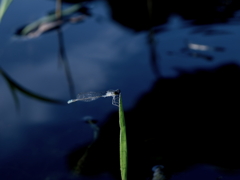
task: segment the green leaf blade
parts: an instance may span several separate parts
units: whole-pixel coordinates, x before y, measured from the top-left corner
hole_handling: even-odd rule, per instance
[[[6,11],[8,7],[12,1],[13,0],[2,0],[0,4],[0,23],[2,19],[4,14],[5,14]]]
[[[121,93],[119,96],[119,115],[120,133],[120,164],[121,176],[122,180],[127,180],[127,144],[126,127],[124,113],[122,102]]]

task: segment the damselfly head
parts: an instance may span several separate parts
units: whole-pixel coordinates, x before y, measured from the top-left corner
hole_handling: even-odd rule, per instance
[[[116,95],[118,95],[122,92],[118,89],[114,91],[115,96]]]
[[[120,94],[120,90],[118,89],[116,90],[108,90],[106,93],[106,95],[107,97],[112,96],[118,96]]]

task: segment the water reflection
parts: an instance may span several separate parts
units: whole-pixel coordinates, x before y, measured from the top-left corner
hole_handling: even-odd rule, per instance
[[[40,95],[30,91],[31,90],[28,90],[24,87],[20,85],[11,78],[10,77],[1,67],[0,69],[0,73],[6,81],[8,84],[10,92],[11,91],[13,98],[15,102],[16,108],[19,109],[20,107],[19,98],[18,100],[17,91],[18,91],[26,95],[31,98],[38,100],[44,101],[49,103],[64,104],[65,104],[65,101],[58,100],[46,97]]]
[[[43,17],[38,20],[31,23],[21,28],[20,28],[16,31],[16,35],[22,37],[30,38],[34,38],[38,37],[44,33],[54,30],[55,30],[67,23],[74,23],[83,21],[86,17],[86,15],[83,15],[82,11],[81,10],[83,9],[85,13],[86,11],[86,7],[81,4],[83,3],[79,3],[74,5],[66,9],[62,10],[60,20],[56,13],[58,11],[49,13],[47,16]]]
[[[211,46],[200,44],[195,43],[188,41],[190,40],[186,40],[185,43],[185,47],[182,48],[181,51],[182,54],[185,54],[191,57],[196,58],[200,58],[204,59],[208,61],[211,61],[215,58],[211,55],[205,53],[207,53],[212,51],[217,52],[224,52],[225,50],[225,48],[224,47],[220,47],[216,46],[217,47]]]
[[[75,95],[76,94],[74,84],[72,77],[70,68],[66,54],[64,44],[64,40],[61,28],[60,27],[57,29],[59,44],[59,62],[63,64],[63,66],[65,69],[65,71],[66,75],[69,88],[70,93],[70,97],[73,98]]]
[[[236,145],[238,134],[236,129],[237,125],[232,119],[237,115],[237,110],[231,101],[238,102],[237,94],[239,90],[237,86],[239,71],[238,66],[230,66],[214,71],[207,72],[185,73],[186,71],[193,72],[197,69],[212,69],[231,61],[239,65],[239,55],[237,35],[239,31],[239,26],[209,25],[207,29],[198,30],[201,26],[189,26],[195,24],[214,22],[236,21],[237,16],[231,17],[238,8],[238,1],[221,1],[217,5],[213,2],[207,3],[214,6],[205,7],[205,1],[201,2],[176,1],[172,4],[168,1],[140,1],[133,6],[128,0],[129,6],[119,1],[109,2],[110,4],[117,3],[117,9],[112,9],[114,19],[119,16],[123,16],[119,22],[133,31],[123,29],[110,20],[104,2],[94,2],[96,6],[92,9],[94,15],[82,24],[74,26],[66,31],[63,38],[63,25],[67,25],[73,17],[66,17],[66,21],[56,19],[45,24],[41,23],[34,27],[32,32],[41,37],[34,40],[15,42],[8,46],[6,39],[10,38],[8,30],[30,20],[24,13],[20,22],[16,22],[15,18],[19,18],[17,9],[13,9],[16,14],[9,10],[13,15],[15,22],[8,20],[8,24],[1,24],[1,33],[6,32],[6,36],[0,36],[1,42],[0,47],[1,59],[7,59],[1,61],[2,73],[9,74],[21,84],[25,84],[36,92],[41,92],[51,97],[60,97],[67,102],[67,87],[75,97],[73,81],[78,91],[94,91],[112,88],[118,88],[122,90],[124,106],[127,110],[126,119],[128,124],[130,148],[130,166],[132,179],[144,179],[153,175],[151,169],[154,164],[162,164],[166,167],[163,171],[168,179],[198,163],[207,163],[230,169],[239,169],[239,155],[233,150],[240,151]],[[119,179],[119,147],[118,140],[119,132],[118,117],[117,113],[111,115],[103,127],[103,121],[109,113],[115,110],[109,100],[92,102],[91,104],[81,103],[71,106],[57,106],[41,103],[20,97],[24,105],[20,116],[12,117],[14,113],[9,105],[8,90],[4,90],[5,84],[1,87],[3,94],[1,103],[1,135],[0,164],[1,176],[16,180],[23,173],[22,179],[77,179],[66,168],[66,160],[71,171],[75,168],[83,174],[88,175],[99,174],[103,172],[111,172],[115,178]],[[92,141],[93,130],[78,120],[87,115],[91,115],[99,119],[97,134],[98,138]],[[57,52],[64,64],[68,84],[62,81],[63,77],[54,71],[56,54],[51,52]],[[32,5],[46,3],[46,7],[50,8],[49,3],[55,6],[55,1],[27,1]],[[208,47],[213,51],[200,51],[192,48],[193,44]],[[55,48],[55,36],[50,29],[58,30],[59,48]],[[96,14],[104,15],[105,21],[100,22],[96,21]],[[36,14],[35,9],[30,12],[32,18],[39,17],[39,10]],[[202,21],[210,14],[204,10],[215,9],[209,19]],[[200,14],[196,7],[199,3],[202,9]],[[228,120],[223,123],[219,118],[224,118]],[[167,52],[173,52],[173,56],[168,56]],[[172,13],[179,14],[178,18],[174,17]],[[140,96],[144,91],[146,96]],[[219,177],[218,172],[213,177]],[[80,166],[75,165],[80,161]],[[153,5],[147,6],[147,2]],[[189,8],[192,3],[193,7]]]
[[[71,6],[63,10],[61,9],[62,5],[61,6],[61,1],[56,1],[56,8],[55,12],[50,12],[47,16],[43,17],[38,20],[31,23],[17,30],[16,35],[20,38],[30,38],[28,39],[36,38],[48,32],[55,30],[57,31],[59,43],[59,61],[63,66],[65,70],[66,75],[70,93],[70,97],[73,98],[76,94],[72,77],[68,61],[65,50],[63,34],[61,29],[64,24],[82,22],[86,17],[90,15],[90,13],[88,9],[84,4],[85,3],[78,3]]]
[[[149,31],[148,40],[150,53],[150,57],[151,67],[154,74],[156,78],[157,79],[161,77],[162,76],[160,70],[161,72],[160,68],[161,70],[160,62],[161,64],[160,60],[160,56],[158,52],[157,54],[157,43],[154,36],[155,36],[155,34],[153,29],[152,27]]]
[[[190,33],[195,34],[202,34],[207,36],[220,35],[224,35],[231,34],[231,32],[229,31],[223,30],[213,29],[212,27],[206,26],[201,26],[196,28]]]

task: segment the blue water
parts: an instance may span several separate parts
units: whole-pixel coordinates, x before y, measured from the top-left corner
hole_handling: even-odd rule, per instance
[[[43,96],[64,101],[66,105],[58,105],[36,100],[17,91],[20,105],[18,110],[8,85],[4,78],[0,75],[0,116],[0,179],[26,180],[31,179],[79,179],[79,177],[72,174],[66,164],[66,157],[74,148],[87,146],[93,139],[93,130],[89,125],[83,122],[82,118],[86,116],[92,116],[99,121],[99,126],[103,125],[110,113],[117,112],[117,107],[111,105],[111,98],[102,98],[90,103],[80,102],[68,105],[67,101],[72,98],[63,65],[59,60],[58,50],[59,46],[57,32],[53,31],[33,39],[22,38],[13,36],[15,32],[19,27],[34,21],[55,8],[55,2],[39,0],[23,0],[19,1],[13,1],[6,13],[0,25],[0,67],[17,83],[29,90]],[[111,18],[109,7],[105,1],[97,1],[89,4],[93,15],[85,19],[83,23],[71,24],[66,24],[62,29],[66,54],[75,88],[75,95],[80,92],[97,91],[103,91],[111,89],[121,89],[125,111],[131,110],[137,103],[139,98],[151,89],[156,78],[151,65],[147,31],[136,32],[121,25]],[[157,65],[162,78],[175,78],[179,76],[179,69],[190,73],[200,69],[209,70],[230,63],[240,64],[239,57],[240,23],[233,20],[228,23],[198,26],[186,25],[186,21],[178,15],[173,15],[168,18],[167,24],[159,25],[167,30],[155,35],[157,59]],[[221,176],[228,180],[239,179],[239,173],[232,175],[219,173],[215,168],[207,168],[202,165],[173,176],[172,180],[185,179],[213,179]],[[209,61],[204,58],[190,56],[181,50],[187,46],[187,42],[205,45],[211,47],[220,47],[225,49],[221,52],[209,51],[202,52],[198,51],[189,51],[211,56],[213,60]],[[92,177],[80,176],[80,179],[114,179],[110,173],[106,171]],[[218,33],[209,35],[210,29]],[[199,27],[205,30],[198,31]],[[235,17],[239,16],[236,11]]]

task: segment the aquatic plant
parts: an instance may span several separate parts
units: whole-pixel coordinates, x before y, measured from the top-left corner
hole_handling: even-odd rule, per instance
[[[124,113],[122,102],[121,93],[119,96],[119,116],[120,134],[120,164],[121,176],[122,180],[127,180],[127,142],[126,127]]]
[[[0,7],[0,23],[7,9],[12,1],[13,0],[1,0]]]
[[[113,98],[112,103],[113,105],[118,106],[119,112],[119,119],[120,133],[119,146],[120,154],[119,152],[120,163],[121,179],[123,180],[127,180],[127,164],[128,166],[127,158],[128,160],[127,151],[127,141],[126,126],[125,121],[124,112],[120,90],[116,89],[118,90],[110,90],[103,92],[92,92],[80,93],[78,94],[76,99],[72,99],[67,102],[69,104],[78,101],[88,102],[93,101],[99,98],[104,97],[111,97]],[[81,164],[87,153],[85,153],[78,163],[78,167],[80,163]]]

